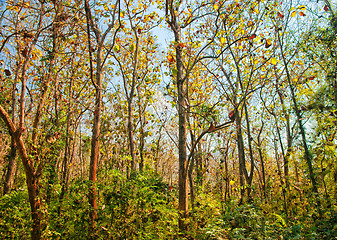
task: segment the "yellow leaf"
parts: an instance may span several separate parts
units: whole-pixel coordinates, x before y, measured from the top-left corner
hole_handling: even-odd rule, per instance
[[[117,45],[114,46],[114,51],[117,52],[119,51],[120,47]]]
[[[215,4],[213,6],[216,11],[218,10],[218,6],[219,5]]]
[[[135,44],[131,44],[130,46],[130,50],[132,53],[135,49]]]
[[[295,17],[296,13],[296,11],[294,11],[291,13],[291,17]]]
[[[301,10],[306,10],[306,7],[303,5],[302,5],[297,8]]]
[[[230,183],[230,185],[232,185],[236,182],[232,180],[231,180]]]
[[[225,40],[226,41],[224,37],[222,37],[220,38],[221,44],[225,44]]]
[[[277,61],[275,57],[274,57],[272,58],[271,59],[271,63],[274,65],[276,65]]]

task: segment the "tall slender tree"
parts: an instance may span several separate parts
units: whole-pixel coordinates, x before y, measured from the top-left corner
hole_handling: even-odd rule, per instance
[[[91,186],[90,186],[88,195],[90,204],[92,208],[90,215],[90,237],[95,239],[95,234],[97,215],[97,194],[95,186],[99,153],[99,144],[101,120],[103,85],[102,83],[103,79],[103,68],[109,53],[113,50],[113,45],[108,49],[108,53],[104,56],[105,42],[110,33],[112,36],[113,42],[120,25],[116,29],[118,18],[120,24],[120,0],[116,0],[115,4],[109,6],[107,11],[110,17],[110,22],[104,30],[103,32],[99,27],[98,19],[93,16],[91,7],[88,0],[84,0],[84,7],[86,15],[87,25],[87,31],[88,45],[90,68],[90,77],[95,89],[95,103],[93,115],[92,137],[91,144],[90,167],[89,178]],[[94,32],[95,42],[95,46],[91,39],[91,32]],[[93,57],[95,57],[96,66],[94,73]]]

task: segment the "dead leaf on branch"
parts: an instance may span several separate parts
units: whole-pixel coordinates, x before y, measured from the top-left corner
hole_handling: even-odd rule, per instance
[[[4,72],[6,76],[11,76],[11,71],[7,69],[5,69]]]

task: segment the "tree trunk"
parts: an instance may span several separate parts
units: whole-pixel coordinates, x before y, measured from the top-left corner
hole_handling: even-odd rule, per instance
[[[144,154],[145,138],[144,125],[144,121],[143,117],[145,118],[144,114],[142,110],[141,104],[141,100],[139,96],[139,108],[140,126],[140,139],[139,150],[140,158],[139,169],[140,173],[143,173],[144,167]],[[140,94],[138,91],[138,95]]]
[[[89,179],[90,183],[89,196],[88,194],[89,199],[89,203],[92,208],[90,214],[90,216],[92,235],[95,230],[96,226],[97,212],[97,196],[95,183],[96,181],[96,176],[99,154],[99,142],[100,132],[101,116],[102,94],[102,83],[101,62],[101,53],[99,50],[97,54],[96,87],[96,96],[95,103],[94,118],[92,130],[91,150],[90,161]]]
[[[178,123],[179,127],[178,142],[179,170],[179,175],[178,179],[179,183],[179,209],[180,213],[179,218],[179,229],[184,233],[187,229],[187,225],[185,220],[188,216],[188,194],[187,190],[188,184],[188,172],[187,159],[186,140],[187,142],[186,133],[187,135],[186,126],[187,122],[186,103],[186,99],[185,95],[184,84],[186,79],[183,76],[183,47],[179,44],[181,41],[181,28],[179,24],[177,13],[178,7],[177,8],[173,6],[173,1],[167,0],[166,3],[166,15],[171,17],[168,22],[174,34],[175,42],[176,70],[177,68],[176,83],[178,99],[177,103],[178,107]]]
[[[188,208],[187,175],[187,165],[186,142],[186,121],[185,100],[183,86],[183,82],[181,78],[182,68],[182,51],[180,47],[177,47],[176,50],[177,61],[177,65],[178,73],[179,77],[177,77],[178,101],[179,128],[179,138],[178,142],[179,152],[179,209],[181,213],[179,220],[179,227],[181,231],[187,230],[187,226],[184,220],[188,215]]]
[[[24,167],[25,172],[31,211],[32,222],[33,222],[31,230],[31,240],[39,240],[41,237],[41,222],[42,218],[41,205],[39,197],[39,181],[42,174],[42,164],[39,159],[38,155],[34,151],[28,155],[22,136],[25,131],[25,127],[24,123],[25,117],[25,103],[26,81],[27,80],[26,75],[27,69],[29,65],[30,59],[31,54],[36,44],[38,39],[41,32],[42,24],[42,19],[44,15],[44,3],[42,3],[40,9],[39,19],[37,28],[36,33],[32,42],[28,49],[27,57],[25,59],[22,65],[20,77],[21,81],[21,91],[19,109],[19,122],[17,128],[14,123],[8,114],[0,104],[0,118],[2,118],[6,125],[9,131],[11,136],[14,140],[22,162]]]
[[[253,178],[254,170],[255,166],[254,161],[254,157],[252,147],[252,141],[249,118],[247,106],[246,99],[243,103],[246,117],[247,135],[248,139],[249,153],[251,162],[251,166],[250,173],[247,180],[248,186],[247,192],[248,198],[248,200],[252,200],[251,199],[252,182]]]
[[[287,77],[288,84],[290,89],[291,96],[290,96],[293,103],[293,107],[296,115],[298,125],[299,125],[300,130],[300,134],[302,138],[302,145],[304,149],[304,153],[309,172],[309,176],[312,184],[312,189],[314,193],[316,196],[316,202],[318,206],[319,212],[320,210],[320,201],[318,198],[318,190],[317,183],[312,164],[312,160],[313,158],[308,146],[306,138],[306,135],[303,123],[302,122],[302,118],[295,95],[295,90],[293,85],[291,81],[291,76],[288,67],[288,63],[285,57],[283,49],[283,46],[280,39],[280,36],[278,36],[278,39],[280,43],[280,47],[282,59],[284,64]]]
[[[287,192],[289,193],[290,189],[289,178],[289,159],[292,149],[292,137],[290,123],[290,117],[286,110],[285,104],[284,101],[284,97],[282,93],[279,89],[278,87],[279,83],[278,82],[278,77],[276,80],[277,87],[277,90],[276,90],[280,99],[281,104],[282,108],[282,111],[285,117],[286,121],[286,126],[287,144],[287,148],[286,152],[284,152],[282,144],[282,141],[281,143],[282,151],[284,162],[284,167],[283,167],[285,182]],[[280,116],[275,116],[275,118],[278,118]],[[281,142],[281,139],[279,135],[280,140]]]
[[[70,127],[70,123],[72,114],[71,111],[71,99],[70,97],[69,103],[67,117],[66,135],[66,139],[64,155],[62,166],[61,185],[62,185],[61,192],[59,198],[60,205],[59,206],[58,214],[60,215],[61,211],[61,207],[64,196],[67,190],[68,180],[69,158],[71,151],[71,146]],[[72,91],[72,81],[73,83],[72,78],[71,80],[70,91]]]
[[[10,152],[8,156],[8,160],[7,171],[5,177],[4,185],[3,190],[3,195],[5,195],[9,193],[11,189],[13,180],[13,178],[15,167],[16,149],[17,151],[16,146],[14,139],[12,137],[10,148]]]
[[[192,154],[190,163],[188,167],[188,174],[190,190],[190,196],[191,200],[192,210],[194,210],[194,205],[195,197],[194,188],[193,173],[195,158],[195,152],[189,154]],[[195,141],[194,136],[192,132],[192,130],[190,130],[191,144],[191,146],[193,146]]]
[[[91,14],[91,10],[89,5],[88,0],[84,0],[85,9],[87,24],[88,45],[90,68],[90,77],[93,84],[95,88],[95,101],[93,117],[92,135],[91,144],[90,166],[89,169],[89,188],[88,199],[91,206],[91,210],[89,214],[90,221],[89,234],[89,239],[95,239],[96,226],[97,214],[97,202],[96,181],[96,177],[99,154],[99,149],[100,127],[101,121],[102,99],[102,51],[103,45],[100,31],[97,29],[97,25],[93,24],[93,18]],[[91,42],[90,33],[90,27],[95,32],[97,45],[96,62],[96,79],[94,80]]]
[[[240,190],[241,198],[240,200],[241,204],[244,200],[245,190],[245,178],[246,180],[250,177],[248,177],[248,173],[245,164],[245,154],[243,138],[242,134],[241,123],[241,118],[239,114],[238,110],[235,110],[234,116],[235,116],[236,129],[237,139],[238,152],[239,164],[239,170],[240,186]]]
[[[284,186],[284,184],[282,174],[281,168],[279,160],[278,148],[277,143],[277,139],[274,138],[275,156],[276,161],[277,165],[277,173],[279,177],[280,181],[280,186],[282,191],[283,203],[283,209],[287,217],[288,212],[287,208],[286,193]]]
[[[220,163],[221,175],[223,176],[224,173],[224,177],[220,178],[225,181],[225,189],[224,200],[221,196],[222,202],[226,202],[229,197],[229,187],[230,183],[228,166],[228,162],[229,146],[230,142],[228,139],[227,143],[225,153],[222,152],[222,158]],[[221,187],[223,188],[223,183],[221,183]],[[223,174],[223,170],[225,171]]]
[[[129,148],[131,159],[131,174],[136,171],[135,154],[134,134],[133,123],[133,101],[133,97],[129,97],[131,98],[128,98],[128,125],[127,123],[128,128],[128,132]]]
[[[262,151],[262,144],[261,135],[263,130],[264,124],[264,122],[262,122],[262,125],[257,138],[257,145],[260,159],[262,171],[262,183],[263,181],[262,189],[264,198],[266,201],[267,196],[266,195],[266,179],[265,168],[263,156]]]
[[[11,148],[8,160],[7,172],[6,173],[4,184],[3,195],[5,195],[9,193],[12,187],[13,175],[16,163],[15,160],[17,154],[17,150],[14,138],[12,136],[11,139],[11,143],[10,148]],[[15,77],[12,90],[12,120],[14,125],[15,125],[15,121],[16,101],[16,94],[17,82],[19,75],[19,68],[16,69]],[[21,56],[19,56],[20,60]]]
[[[27,153],[26,148],[21,136],[22,132],[16,128],[14,124],[5,110],[0,105],[0,116],[6,124],[11,136],[14,138],[17,148],[23,164],[26,176],[26,180],[28,191],[29,198],[31,209],[32,224],[31,237],[32,240],[39,240],[41,236],[41,222],[42,216],[41,209],[41,205],[39,197],[39,182],[42,172],[42,166],[37,155],[33,160],[31,156],[30,158]],[[34,165],[37,165],[37,169],[34,168]]]
[[[131,159],[131,173],[134,173],[136,170],[136,163],[134,138],[133,119],[133,99],[135,94],[137,78],[138,61],[139,43],[139,39],[137,33],[137,29],[133,26],[131,21],[131,26],[135,35],[136,41],[134,56],[133,68],[132,81],[130,92],[130,95],[126,98],[128,98],[128,128],[129,144]],[[124,82],[126,89],[126,82]]]
[[[318,198],[318,190],[317,183],[312,165],[312,155],[308,147],[305,131],[302,121],[302,117],[299,109],[295,95],[295,89],[291,81],[291,76],[288,67],[288,61],[286,60],[283,48],[283,43],[281,39],[279,32],[278,35],[278,40],[280,47],[281,55],[285,69],[288,83],[290,90],[291,96],[290,96],[293,103],[293,108],[294,108],[297,120],[300,130],[300,134],[302,138],[302,143],[304,150],[305,159],[308,166],[309,174],[310,179],[312,183],[312,189],[314,193],[316,196],[316,201],[318,205],[320,212],[320,201]]]
[[[201,142],[200,142],[198,143],[197,144],[196,153],[195,157],[196,173],[196,183],[198,186],[202,186],[203,182],[202,166],[202,162],[201,147]]]

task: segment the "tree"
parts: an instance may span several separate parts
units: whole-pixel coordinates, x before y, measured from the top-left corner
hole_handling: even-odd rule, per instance
[[[95,104],[93,117],[92,136],[91,147],[90,166],[89,179],[91,183],[88,196],[90,205],[92,206],[92,210],[90,214],[91,224],[90,232],[90,237],[94,238],[97,215],[97,195],[95,187],[97,167],[99,154],[99,143],[101,119],[102,103],[102,91],[103,69],[106,59],[103,55],[103,53],[107,36],[112,33],[113,41],[120,26],[117,25],[117,19],[120,19],[120,1],[116,0],[115,4],[110,5],[106,10],[107,14],[106,16],[110,17],[110,22],[104,32],[100,31],[97,19],[93,17],[91,8],[88,0],[84,0],[84,5],[86,16],[87,24],[88,46],[90,66],[90,78],[95,88],[96,93],[95,96]],[[94,75],[93,60],[93,50],[96,48],[95,56],[96,71]],[[93,31],[96,42],[96,46],[93,46],[91,39],[91,31]],[[108,53],[113,50],[113,44],[108,51]]]
[[[123,34],[122,38],[118,37],[118,41],[113,55],[118,65],[120,73],[116,75],[121,75],[123,82],[124,92],[127,102],[127,124],[129,149],[131,160],[131,173],[134,174],[136,170],[136,161],[134,137],[135,131],[134,122],[134,99],[142,86],[148,82],[152,74],[155,57],[156,48],[154,39],[150,32],[157,24],[158,13],[154,12],[150,12],[146,9],[151,9],[151,2],[143,2],[143,4],[137,6],[135,2],[129,1],[131,2],[125,2],[125,17],[128,22],[123,22]],[[140,170],[143,170],[143,160],[144,139],[142,139],[140,144],[141,158]],[[139,113],[140,115],[141,130],[144,135],[144,123],[142,117],[143,114]]]
[[[45,3],[38,3],[36,8],[31,8],[28,4],[23,3],[18,5],[9,5],[8,9],[19,22],[14,21],[14,27],[8,29],[21,36],[15,39],[17,44],[17,68],[14,83],[19,79],[21,80],[21,86],[19,110],[19,121],[17,125],[13,122],[8,113],[1,105],[0,107],[1,117],[5,123],[11,136],[14,140],[25,170],[26,178],[31,209],[32,224],[31,239],[40,239],[41,235],[41,223],[42,219],[41,204],[39,195],[40,183],[44,162],[40,158],[37,146],[38,129],[40,125],[40,121],[43,113],[42,109],[44,105],[49,83],[51,82],[52,70],[54,66],[55,53],[57,46],[58,32],[61,25],[53,24],[52,26],[44,23],[45,15],[46,11],[50,11],[54,13],[51,19],[54,23],[61,21],[59,18],[62,12],[62,7],[56,4],[51,6],[45,6]],[[41,88],[40,96],[38,100],[38,105],[30,128],[25,126],[26,108],[25,109],[27,82],[30,78],[31,74],[29,67],[37,60],[37,55],[40,51],[35,48],[44,30],[49,28],[52,32],[53,46],[52,55],[49,60],[49,67]],[[19,26],[23,23],[23,19],[25,23],[31,21],[30,28],[22,31],[18,31]],[[25,138],[26,133],[28,133],[27,129],[31,131],[31,137],[28,142]],[[55,12],[53,12],[53,6],[55,6]],[[12,111],[13,117],[16,112]],[[8,48],[9,53],[12,49]],[[12,75],[9,72],[8,76]]]

